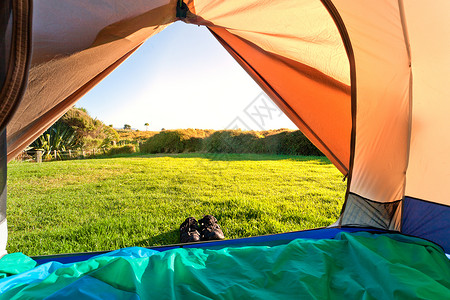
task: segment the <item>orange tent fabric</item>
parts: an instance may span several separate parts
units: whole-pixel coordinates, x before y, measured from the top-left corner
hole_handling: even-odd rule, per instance
[[[447,0],[426,1],[312,0],[259,1],[255,0],[184,0],[189,10],[182,21],[208,27],[212,34],[318,148],[324,153],[343,174],[348,175],[348,187],[346,200],[338,225],[367,226],[394,230],[426,236],[437,240],[448,234],[450,215],[450,192],[447,187],[450,177],[450,139],[448,134],[450,109],[448,86],[450,75],[450,20],[447,16],[450,6]],[[0,115],[1,129],[7,128],[8,161],[16,155],[51,125],[85,93],[111,72],[146,40],[177,20],[176,13],[177,0],[96,0],[85,2],[74,0],[50,0],[34,1],[31,13],[31,0],[5,1],[1,26],[6,45],[11,49],[7,67],[2,68],[5,81],[2,91]],[[425,202],[428,217],[419,222],[415,213]],[[424,227],[435,228],[426,233],[420,230]],[[435,232],[443,233],[436,238]]]

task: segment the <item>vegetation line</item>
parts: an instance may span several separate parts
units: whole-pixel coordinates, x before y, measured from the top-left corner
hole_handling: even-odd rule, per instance
[[[299,131],[286,129],[255,131],[229,130],[187,129],[152,131],[143,131],[133,130],[129,124],[125,124],[123,130],[115,129],[111,125],[107,126],[100,121],[89,116],[85,109],[74,107],[37,139],[32,144],[18,159],[39,161],[44,160],[59,160],[75,158],[83,158],[87,156],[92,156],[100,154],[107,155],[128,154],[137,152],[150,153],[172,153],[195,152],[222,153],[252,153],[302,155],[324,155]],[[144,123],[148,129],[149,123]],[[79,153],[73,157],[72,153]]]

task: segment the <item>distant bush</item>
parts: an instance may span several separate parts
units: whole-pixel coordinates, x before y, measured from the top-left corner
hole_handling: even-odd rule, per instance
[[[323,155],[300,131],[294,131],[286,129],[259,131],[225,130],[216,131],[212,130],[188,129],[180,129],[178,130],[165,130],[149,138],[142,145],[140,151],[144,153],[170,153],[193,152],[200,152],[204,151],[212,153],[260,153],[275,154],[298,155],[311,155],[318,156]]]
[[[295,155],[303,155],[322,156],[323,154],[305,137],[301,131],[297,130],[298,131],[285,131],[274,134],[269,135],[265,137],[265,146],[268,153],[278,154]]]
[[[214,130],[194,129],[189,128],[187,129],[167,130],[161,131],[147,139],[140,147],[140,151],[144,153],[170,153],[193,152],[197,152],[204,151],[204,147],[203,143],[205,138],[215,131]]]
[[[108,152],[109,155],[126,154],[136,153],[136,149],[134,145],[129,144],[127,145],[115,147],[110,148]]]
[[[173,131],[163,131],[151,137],[145,142],[142,145],[140,151],[146,153],[179,153],[184,151],[186,147],[186,142],[190,137],[178,129]]]
[[[229,130],[222,130],[215,132],[205,139],[205,149],[207,152],[218,153],[264,153],[264,145],[262,141],[263,136],[253,131]]]
[[[204,150],[203,147],[204,147],[203,144],[204,138],[196,137],[190,137],[189,139],[185,141],[185,147],[183,152],[200,152]]]

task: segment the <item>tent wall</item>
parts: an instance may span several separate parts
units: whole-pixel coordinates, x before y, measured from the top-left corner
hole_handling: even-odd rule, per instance
[[[413,84],[412,88],[413,96],[410,155],[408,169],[406,175],[406,189],[402,220],[402,232],[426,238],[443,246],[446,251],[450,253],[450,198],[449,194],[450,172],[450,140],[449,135],[450,123],[449,119],[450,113],[450,57],[449,53],[450,45],[450,19],[448,15],[450,8],[450,2],[444,0],[431,2],[415,1],[405,1],[405,13],[411,45]]]
[[[8,125],[8,160],[16,155],[57,120],[61,116],[81,97],[122,62],[148,38],[162,30],[175,20],[175,1],[141,1],[125,2],[118,0],[105,0],[85,1],[71,0],[67,1],[51,0],[43,0],[34,2],[33,29],[33,49],[32,62],[29,73],[28,87],[19,107]]]
[[[404,187],[408,156],[410,108],[410,62],[401,17],[402,13],[397,2],[389,1],[372,1],[368,0],[356,1],[337,0],[333,1],[341,15],[351,39],[355,57],[357,98],[356,113],[356,134],[353,167],[350,188],[350,192],[361,197],[372,201],[393,203],[403,198]]]
[[[450,1],[444,0],[439,1],[405,1],[405,12],[411,47],[413,82],[412,90],[413,96],[411,138],[411,143],[406,185],[406,195],[411,197],[430,201],[450,206],[449,186],[450,180],[450,140],[449,136],[450,124],[450,24]]]
[[[448,134],[450,109],[449,98],[450,58],[448,54],[450,47],[450,20],[447,15],[450,5],[449,1],[435,1],[431,4],[420,1],[347,1],[335,0],[335,4],[341,14],[351,38],[356,60],[357,90],[356,133],[354,158],[348,197],[341,218],[341,225],[374,226],[380,228],[399,230],[405,233],[429,239],[441,245],[449,252],[450,225],[450,199],[447,185],[450,177],[450,162],[448,158],[450,151],[450,141]]]

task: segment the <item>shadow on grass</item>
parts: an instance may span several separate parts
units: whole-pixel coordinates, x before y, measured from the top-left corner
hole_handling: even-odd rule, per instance
[[[307,156],[272,154],[268,154],[240,153],[183,153],[176,156],[182,158],[201,158],[208,159],[212,161],[255,161],[278,160],[289,160],[302,161],[317,160],[322,161],[325,163],[330,163],[325,156]]]
[[[100,159],[121,158],[158,158],[162,157],[177,158],[198,158],[207,159],[211,161],[265,161],[272,160],[270,161],[281,160],[308,161],[314,160],[322,164],[332,164],[325,156],[305,156],[291,155],[265,154],[243,153],[200,153],[196,152],[194,153],[168,153],[146,154],[142,153],[126,154],[120,154],[111,156],[103,155],[90,158]]]
[[[157,246],[161,246],[175,244],[179,243],[179,230],[175,229],[170,231],[159,234],[137,242],[135,246],[144,247]]]

